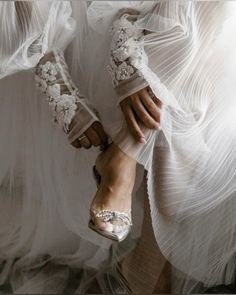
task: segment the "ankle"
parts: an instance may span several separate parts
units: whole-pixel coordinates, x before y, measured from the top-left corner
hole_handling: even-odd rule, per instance
[[[118,170],[124,166],[129,167],[135,169],[137,164],[135,160],[122,151],[118,146],[113,143],[109,148],[98,156],[96,162],[96,166],[98,170],[102,171],[105,166],[106,170],[107,171],[111,170],[109,171]]]

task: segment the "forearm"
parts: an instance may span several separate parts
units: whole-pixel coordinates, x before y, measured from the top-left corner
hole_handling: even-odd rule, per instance
[[[117,95],[122,110],[125,117],[126,123],[122,127],[120,132],[113,138],[117,145],[130,156],[137,160],[142,154],[144,150],[149,149],[155,139],[156,131],[159,127],[160,121],[160,112],[161,104],[153,95],[152,91],[148,88],[149,84],[143,74],[143,69],[149,68],[149,62],[148,57],[144,43],[145,39],[151,32],[142,28],[143,27],[136,24],[144,17],[134,13],[130,15],[122,13],[120,18],[113,23],[113,38],[111,48],[111,61],[110,70],[112,75],[114,88]]]
[[[99,120],[96,114],[96,112],[89,103],[89,102],[79,91],[79,90],[73,81],[71,75],[70,75],[68,66],[65,60],[63,52],[55,50],[46,54],[40,61],[35,70],[35,78],[36,84],[41,91],[45,95],[52,114],[53,120],[68,136],[69,141],[72,142],[80,135],[94,122]],[[77,118],[76,123],[72,131],[70,127],[72,121],[75,117]]]

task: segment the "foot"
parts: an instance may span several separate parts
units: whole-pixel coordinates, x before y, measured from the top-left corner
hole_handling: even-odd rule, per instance
[[[114,144],[112,144],[108,149],[100,154],[96,161],[96,169],[101,176],[101,182],[91,205],[91,216],[94,217],[93,221],[96,227],[103,231],[114,233],[120,233],[130,228],[131,218],[131,211],[132,193],[135,181],[136,165],[136,161],[129,157]],[[111,211],[113,212],[124,213],[124,215],[129,217],[130,221],[126,218],[121,218],[117,215],[110,218],[108,222],[104,220],[102,215],[100,219],[98,216],[100,211],[104,212]]]

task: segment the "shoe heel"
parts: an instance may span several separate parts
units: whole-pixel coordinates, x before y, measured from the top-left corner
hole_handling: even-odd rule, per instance
[[[97,171],[96,166],[93,166],[93,173],[95,181],[96,181],[97,186],[98,188],[101,183],[101,176],[99,172]]]
[[[102,236],[114,241],[118,242],[122,242],[128,235],[130,232],[132,222],[129,216],[126,214],[122,212],[111,211],[107,210],[104,210],[100,211],[101,216],[98,217],[103,217],[104,212],[106,216],[108,214],[110,217],[108,218],[113,218],[114,216],[118,216],[119,218],[124,219],[124,218],[129,221],[129,226],[124,230],[120,232],[116,233],[105,230],[100,228],[95,224],[93,215],[90,211],[90,217],[91,217],[89,222],[88,225],[89,228]],[[97,186],[98,189],[101,183],[101,174],[97,171],[96,166],[93,166],[93,173]],[[106,222],[108,221],[103,221]]]

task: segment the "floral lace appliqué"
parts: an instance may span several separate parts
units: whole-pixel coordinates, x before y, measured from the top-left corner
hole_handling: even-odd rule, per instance
[[[143,61],[146,57],[145,51],[142,43],[143,31],[137,28],[134,22],[128,20],[129,14],[124,14],[121,18],[113,23],[112,31],[111,32],[113,35],[111,46],[111,52],[110,65],[107,67],[111,75],[114,86],[117,86],[121,81],[126,80],[132,77],[136,73],[140,74],[138,68]]]
[[[57,65],[49,61],[48,61],[44,64],[39,66],[40,76],[47,82],[52,82],[56,80],[56,77],[58,73],[57,66]]]
[[[63,86],[61,72],[62,69],[54,59],[51,61],[46,61],[46,63],[42,63],[37,66],[35,76],[35,81],[38,88],[45,94],[52,113],[54,122],[58,124],[66,133],[68,133],[70,124],[75,114],[77,107],[77,103],[79,99],[78,94],[78,90],[74,87],[72,92],[63,93],[62,88]]]

